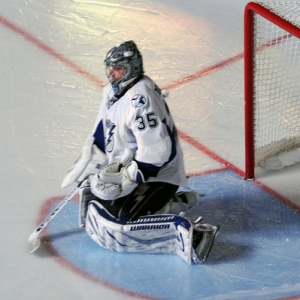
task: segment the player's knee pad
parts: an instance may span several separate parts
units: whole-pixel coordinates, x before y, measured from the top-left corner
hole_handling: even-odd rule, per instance
[[[153,215],[141,217],[135,221],[122,224],[114,217],[97,201],[91,201],[88,206],[88,210],[86,222],[86,231],[96,243],[105,248],[119,252],[146,253],[154,253],[177,254],[190,265],[193,261],[198,264],[199,260],[192,246],[193,236],[193,223],[186,218],[179,216],[170,214],[162,215]]]

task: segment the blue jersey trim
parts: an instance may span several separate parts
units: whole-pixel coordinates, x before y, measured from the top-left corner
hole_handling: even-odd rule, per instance
[[[94,142],[100,150],[102,150],[105,154],[105,137],[104,133],[103,120],[101,120],[98,125],[94,133],[95,142]]]
[[[146,180],[150,177],[156,177],[159,171],[166,165],[176,157],[177,151],[176,144],[175,135],[171,130],[170,128],[166,123],[165,119],[161,121],[164,123],[166,127],[172,143],[171,152],[168,161],[164,163],[161,167],[158,167],[152,164],[145,163],[135,160],[136,161]],[[176,130],[175,128],[175,132],[176,134]]]

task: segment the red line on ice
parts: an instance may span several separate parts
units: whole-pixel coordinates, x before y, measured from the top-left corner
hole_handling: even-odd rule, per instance
[[[185,84],[196,79],[205,75],[207,75],[212,72],[224,67],[243,58],[244,54],[243,53],[238,55],[237,55],[220,62],[212,66],[206,68],[195,73],[185,77],[179,80],[169,84],[162,88],[163,89],[171,89],[177,87],[177,86]]]
[[[200,151],[206,154],[210,157],[227,167],[227,168],[232,170],[241,176],[244,177],[244,172],[229,162],[218,155],[202,144],[188,135],[179,130],[178,131],[179,137],[184,140],[188,143],[193,146]]]
[[[102,80],[98,79],[98,78],[82,68],[78,65],[67,58],[60,54],[55,50],[51,47],[47,45],[43,42],[14,24],[7,20],[3,17],[0,14],[0,23],[6,27],[24,38],[28,41],[36,46],[48,54],[52,56],[60,61],[72,69],[76,72],[86,77],[94,83],[103,87],[105,84]]]

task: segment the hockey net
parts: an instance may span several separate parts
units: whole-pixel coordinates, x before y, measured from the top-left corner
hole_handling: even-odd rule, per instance
[[[268,166],[268,162],[284,153],[295,150],[300,147],[300,2],[283,2],[249,2],[245,9],[245,134],[246,140],[245,144],[246,156],[246,179],[254,178],[254,171],[256,166]],[[288,156],[287,166],[300,159],[300,148],[298,153],[293,157]]]

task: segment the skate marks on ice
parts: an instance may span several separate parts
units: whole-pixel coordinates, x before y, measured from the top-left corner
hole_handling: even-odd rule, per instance
[[[300,280],[298,274],[300,261],[297,253],[300,245],[299,229],[300,221],[300,215],[251,182],[246,181],[241,177],[230,170],[189,178],[189,186],[205,196],[201,197],[197,206],[187,212],[191,216],[202,215],[205,222],[222,225],[220,231],[208,260],[203,264],[189,266],[176,255],[158,255],[117,253],[101,248],[88,237],[84,230],[78,228],[78,205],[76,201],[71,201],[60,213],[44,232],[42,238],[42,248],[36,251],[38,256],[46,256],[45,251],[54,257],[65,266],[80,275],[114,289],[137,296],[174,299],[194,299],[198,298],[217,299],[256,299],[263,294],[266,299],[291,296],[296,294],[300,295]],[[42,211],[50,212],[57,203],[46,202]]]

